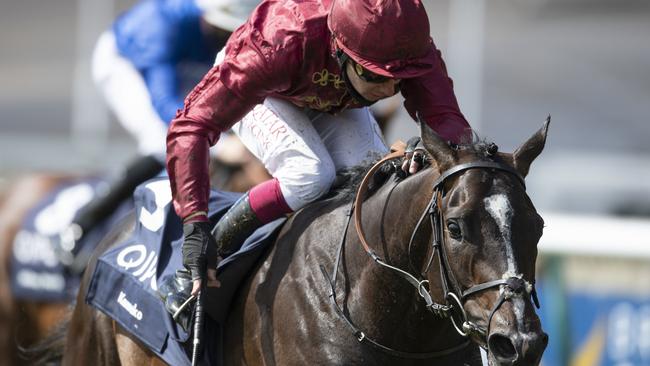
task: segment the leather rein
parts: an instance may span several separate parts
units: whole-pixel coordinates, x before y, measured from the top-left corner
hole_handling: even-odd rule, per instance
[[[387,263],[369,246],[364,234],[361,216],[363,201],[367,192],[370,180],[376,172],[385,162],[404,155],[403,144],[392,146],[392,152],[374,165],[364,177],[357,191],[354,202],[346,213],[347,220],[339,247],[331,277],[324,267],[320,266],[322,272],[329,284],[331,290],[329,295],[332,305],[339,316],[345,321],[359,341],[391,355],[404,358],[421,359],[436,358],[452,354],[467,347],[470,343],[469,335],[477,335],[480,340],[479,346],[486,348],[491,322],[494,315],[504,302],[515,297],[530,296],[538,309],[539,304],[534,285],[518,276],[511,276],[482,283],[462,291],[451,270],[444,246],[444,238],[442,200],[444,193],[444,183],[448,178],[471,169],[486,169],[493,172],[502,171],[514,175],[525,188],[524,178],[511,167],[501,163],[490,161],[477,161],[457,165],[442,173],[433,183],[433,195],[426,209],[422,214],[411,235],[408,248],[411,248],[417,233],[428,217],[432,230],[432,254],[424,273],[437,255],[440,271],[440,277],[445,303],[434,302],[428,287],[429,283],[421,274],[417,276]],[[414,287],[419,295],[426,304],[426,308],[436,316],[450,319],[455,330],[463,337],[467,339],[458,345],[443,350],[421,353],[400,351],[384,345],[366,336],[343,311],[336,299],[336,280],[348,229],[353,214],[358,237],[363,248],[375,263],[396,273]],[[472,295],[497,287],[501,288],[500,295],[491,310],[485,329],[470,321],[463,307],[466,300]]]

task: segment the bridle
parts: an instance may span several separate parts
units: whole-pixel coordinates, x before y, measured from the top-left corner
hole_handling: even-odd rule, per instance
[[[398,150],[388,155],[373,166],[368,172],[360,185],[353,203],[347,213],[348,217],[331,277],[322,265],[321,270],[331,287],[330,300],[335,310],[348,325],[360,342],[364,342],[382,351],[397,357],[424,359],[440,357],[454,353],[468,346],[471,341],[468,339],[456,346],[443,350],[424,353],[416,353],[399,351],[368,338],[351,320],[343,311],[336,300],[336,279],[342,252],[351,218],[354,212],[355,225],[359,239],[366,253],[379,265],[393,271],[413,286],[426,304],[426,308],[438,317],[450,319],[455,330],[465,339],[473,335],[479,336],[479,346],[487,349],[487,341],[493,316],[506,301],[518,297],[530,296],[538,309],[539,304],[534,284],[514,275],[481,283],[462,291],[451,270],[444,245],[442,200],[445,182],[451,177],[471,169],[477,169],[506,172],[512,175],[525,187],[524,178],[510,166],[495,161],[476,161],[457,165],[443,172],[434,182],[432,186],[433,192],[432,197],[414,228],[409,243],[410,248],[419,230],[428,218],[432,228],[432,254],[424,273],[426,273],[434,257],[438,258],[441,282],[445,303],[438,303],[433,300],[428,288],[428,281],[420,275],[417,277],[410,273],[387,263],[371,249],[365,238],[363,230],[361,216],[363,200],[367,191],[370,179],[374,174],[386,161],[403,155],[403,151]],[[474,295],[496,287],[501,288],[500,294],[490,312],[485,329],[470,321],[463,307],[467,299]]]
[[[492,161],[476,161],[457,165],[442,173],[433,184],[433,193],[432,198],[425,212],[421,217],[411,237],[409,248],[419,228],[425,217],[429,217],[433,231],[432,240],[433,251],[432,256],[437,256],[439,261],[440,275],[442,288],[447,304],[439,305],[427,303],[427,307],[433,311],[437,308],[444,308],[438,315],[450,318],[454,327],[459,334],[465,337],[475,333],[479,336],[483,344],[487,344],[487,340],[493,316],[505,301],[517,297],[522,297],[529,294],[538,309],[539,305],[534,285],[518,276],[511,275],[507,277],[486,282],[473,286],[463,291],[454,277],[450,268],[444,244],[442,198],[444,194],[444,184],[447,179],[462,172],[472,169],[486,169],[493,172],[500,171],[506,172],[512,175],[525,187],[524,178],[516,171],[507,165]],[[464,310],[463,305],[469,297],[489,289],[504,286],[497,300],[491,310],[487,322],[485,330],[469,320]],[[462,323],[458,324],[452,312],[456,309]]]

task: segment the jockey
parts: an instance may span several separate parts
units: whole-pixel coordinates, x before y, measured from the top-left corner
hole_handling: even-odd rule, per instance
[[[159,173],[164,167],[166,147],[165,140],[169,123],[183,103],[183,97],[213,65],[217,53],[225,44],[231,33],[244,22],[259,0],[143,0],[117,18],[110,29],[103,33],[96,44],[92,62],[93,79],[119,121],[137,140],[140,157],[130,164],[118,181],[113,182],[105,194],[91,202],[78,213],[72,225],[62,233],[61,248],[70,252],[82,235],[111,213],[123,201],[131,195],[136,186]]]
[[[460,111],[444,63],[429,34],[428,17],[420,0],[264,0],[254,11],[247,22],[235,31],[217,58],[217,63],[187,97],[183,108],[172,121],[167,137],[167,167],[171,183],[174,208],[184,223],[183,262],[188,271],[184,288],[196,296],[204,279],[208,286],[217,286],[216,265],[218,260],[239,249],[246,237],[261,225],[297,210],[327,193],[334,181],[337,170],[375,159],[389,151],[367,106],[400,92],[405,98],[405,107],[413,118],[417,115],[443,138],[457,143],[471,138],[471,128]],[[212,233],[207,214],[209,191],[208,168],[208,148],[216,143],[220,135],[231,127],[244,143],[264,164],[274,178],[256,186],[235,203],[216,225]],[[418,171],[417,159],[411,159],[403,167],[411,172]],[[167,301],[168,311],[175,312],[178,308],[178,302]],[[177,283],[183,274],[177,271]]]

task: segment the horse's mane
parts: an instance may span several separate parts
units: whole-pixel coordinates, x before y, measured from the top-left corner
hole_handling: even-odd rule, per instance
[[[354,198],[362,180],[367,173],[377,161],[368,163],[338,171],[336,179],[332,189],[324,198],[332,201],[338,206],[351,202]],[[381,167],[373,176],[370,182],[368,190],[368,196],[372,195],[392,177],[397,181],[401,180],[406,176],[399,167],[401,159],[397,158],[384,162]]]
[[[337,177],[332,189],[324,198],[339,206],[350,202],[354,199],[359,186],[363,178],[370,169],[376,164],[378,160],[372,162],[363,164],[350,168],[343,169],[337,172]],[[379,170],[375,173],[370,182],[367,195],[369,197],[385,184],[390,181],[398,182],[408,177],[401,169],[401,158],[396,158],[384,162]],[[451,144],[452,149],[466,151],[474,155],[480,160],[493,160],[498,150],[497,145],[492,142],[474,136],[474,141],[464,144]],[[424,169],[430,166],[431,158],[426,157]]]

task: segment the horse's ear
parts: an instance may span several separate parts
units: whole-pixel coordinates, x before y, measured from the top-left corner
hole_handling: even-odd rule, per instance
[[[542,151],[544,147],[551,118],[549,115],[542,127],[513,153],[513,162],[516,169],[524,178],[528,173],[531,164],[534,160]]]
[[[433,157],[437,164],[440,172],[445,171],[454,165],[455,158],[454,152],[448,143],[444,140],[423,121],[418,116],[418,121],[420,125],[420,135],[424,146],[428,153]]]

